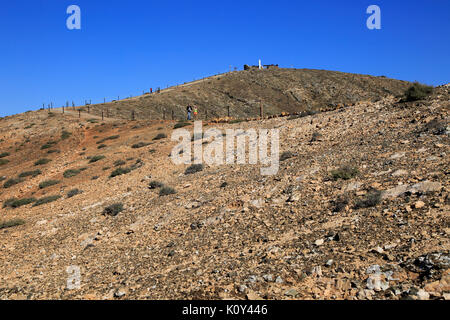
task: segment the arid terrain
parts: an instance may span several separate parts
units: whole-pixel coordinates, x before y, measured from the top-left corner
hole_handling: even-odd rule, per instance
[[[268,115],[284,112],[297,112],[333,108],[339,105],[348,105],[361,101],[376,101],[388,95],[400,96],[411,83],[379,76],[373,76],[322,70],[300,69],[281,69],[238,71],[218,75],[168,88],[161,88],[161,92],[150,94],[125,99],[103,104],[94,104],[89,107],[89,112],[100,116],[103,110],[104,115],[128,120],[132,119],[132,112],[136,120],[161,119],[172,119],[172,112],[175,119],[184,119],[187,105],[197,106],[199,113],[201,119],[227,116],[229,108],[231,118],[246,118],[260,115],[260,106],[264,109],[264,113]]]
[[[91,106],[90,114],[70,109],[63,114],[60,109],[33,111],[0,119],[0,299],[404,299],[450,299],[450,201],[449,197],[450,85],[439,86],[425,99],[403,103],[400,97],[410,83],[385,78],[316,71],[298,71],[303,80],[291,80],[293,71],[237,71],[227,76],[160,93],[104,105],[111,110],[110,117],[100,120],[99,105]],[[170,139],[177,121],[149,120],[161,118],[154,108],[163,108],[167,103],[167,109],[179,104],[176,115],[181,120],[187,102],[211,106],[211,121],[203,127],[221,129],[278,128],[280,132],[280,166],[277,175],[262,176],[259,164],[208,166],[186,173],[187,165],[175,165],[168,156],[177,142]],[[213,123],[212,118],[226,116],[224,109],[230,103],[236,120],[259,115],[257,99],[262,99],[267,114],[332,108],[328,111],[229,123]],[[72,266],[80,267],[81,287],[72,289],[66,284],[71,275],[66,269]],[[308,80],[318,74],[327,74],[326,84]],[[213,93],[207,83],[215,82],[224,84]],[[247,84],[254,72],[254,84],[238,86],[239,80]],[[127,118],[136,105],[136,121]],[[275,83],[281,77],[293,86]],[[183,128],[193,131],[193,122]]]

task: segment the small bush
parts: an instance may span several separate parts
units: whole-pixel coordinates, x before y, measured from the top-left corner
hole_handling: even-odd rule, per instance
[[[153,140],[158,140],[162,139],[167,138],[167,135],[163,133],[159,133],[158,135],[153,138]]]
[[[191,174],[202,171],[204,167],[203,164],[194,164],[190,166],[185,170],[185,174]]]
[[[107,147],[107,145],[103,144],[101,144],[96,148],[101,149]]]
[[[377,190],[368,193],[365,198],[358,201],[355,205],[355,209],[365,208],[374,207],[381,202],[381,191]]]
[[[421,100],[425,98],[432,93],[434,88],[431,86],[424,85],[417,82],[416,82],[406,90],[403,99],[401,100],[406,102],[410,101],[414,101]]]
[[[10,160],[5,159],[0,159],[0,165],[4,165],[10,162],[8,161]]]
[[[110,174],[110,178],[111,178],[131,172],[131,169],[129,168],[124,168],[120,167],[116,169]]]
[[[114,216],[118,215],[122,210],[123,212],[123,204],[121,203],[115,203],[105,208],[103,212],[105,215]]]
[[[156,180],[152,181],[149,184],[149,189],[155,189],[163,187],[165,185],[162,182],[158,181],[154,181]]]
[[[292,152],[288,151],[285,152],[284,152],[280,155],[280,159],[278,160],[283,161],[284,161],[293,157],[294,157],[294,154]]]
[[[41,145],[41,150],[48,149],[50,148],[58,142],[52,141],[48,141],[47,143],[42,146]]]
[[[134,148],[135,149],[144,147],[149,145],[149,143],[141,142],[138,143],[134,144],[133,143],[132,148]]]
[[[174,129],[176,129],[188,126],[190,125],[190,123],[184,122],[179,122],[174,125]]]
[[[94,163],[105,158],[105,156],[103,155],[98,155],[91,157],[89,161],[89,163]]]
[[[78,169],[69,169],[67,170],[63,173],[63,177],[66,178],[67,178],[73,177],[77,175],[82,171]]]
[[[349,202],[348,198],[344,196],[341,196],[336,199],[336,200],[332,202],[333,206],[332,212],[339,212],[343,211],[348,204]]]
[[[44,181],[39,184],[39,188],[42,189],[46,188],[47,187],[55,185],[61,182],[58,180],[47,180],[45,181]]]
[[[21,219],[14,219],[4,222],[0,222],[0,229],[4,229],[12,227],[19,226],[25,224],[25,221]]]
[[[344,180],[348,180],[354,177],[358,174],[358,170],[355,168],[348,166],[344,166],[336,170],[331,171],[331,174],[334,180],[342,179]]]
[[[72,134],[73,133],[64,130],[63,132],[62,130],[61,139],[63,140],[68,139]]]
[[[70,190],[67,194],[67,198],[70,198],[76,195],[83,193],[83,191],[79,189],[74,189]]]
[[[172,194],[176,194],[176,190],[174,188],[166,186],[164,186],[160,189],[159,196],[164,196]]]
[[[34,198],[25,198],[23,199],[10,199],[5,202],[4,207],[6,207],[17,208],[22,206],[27,205],[36,201],[36,199]]]
[[[60,151],[58,150],[48,150],[47,153],[49,154],[56,153],[60,153]]]
[[[45,204],[56,201],[57,200],[62,197],[59,195],[55,195],[53,196],[48,196],[37,200],[33,205],[33,207],[39,206]]]
[[[46,158],[43,158],[38,160],[33,164],[36,166],[40,165],[44,165],[50,162],[51,162],[51,160]]]
[[[4,188],[8,188],[19,183],[20,183],[24,181],[22,178],[13,178],[9,179],[5,182],[3,186]]]
[[[223,182],[220,186],[220,188],[224,188],[229,185],[228,184],[227,182]]]
[[[114,162],[114,166],[121,166],[126,164],[127,163],[123,160],[117,160]]]
[[[92,123],[96,123],[100,122],[96,119],[92,118],[93,119],[88,119],[87,122]]]
[[[100,144],[105,142],[109,140],[114,140],[119,138],[121,136],[117,135],[112,135],[114,136],[110,136],[105,138],[98,141],[97,140],[97,144]]]
[[[3,158],[8,156],[11,154],[8,152],[2,152],[4,153],[0,153],[0,158]]]
[[[26,171],[19,174],[19,178],[23,178],[28,177],[30,176],[35,177],[38,175],[42,174],[41,170],[37,169],[37,170],[30,171]]]

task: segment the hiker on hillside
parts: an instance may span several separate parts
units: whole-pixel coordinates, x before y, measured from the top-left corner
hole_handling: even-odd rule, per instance
[[[197,107],[194,107],[194,119],[197,117],[198,111]]]
[[[187,107],[187,119],[190,120],[191,120],[191,114],[193,109],[192,108],[189,104]]]

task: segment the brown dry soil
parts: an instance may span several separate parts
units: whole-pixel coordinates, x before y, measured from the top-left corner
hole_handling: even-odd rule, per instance
[[[111,117],[130,120],[133,112],[136,120],[163,119],[164,109],[166,119],[171,119],[173,111],[174,119],[184,119],[187,105],[195,105],[198,109],[199,115],[202,119],[227,116],[229,106],[231,118],[245,118],[259,116],[261,106],[267,115],[285,112],[299,112],[307,110],[316,110],[344,105],[350,105],[359,101],[376,101],[389,95],[400,96],[410,84],[409,82],[386,78],[381,76],[360,75],[333,71],[304,69],[271,69],[265,70],[239,71],[218,75],[162,90],[158,93],[148,94],[103,104],[96,104],[89,107],[89,112],[100,116],[102,112]],[[86,112],[88,107],[83,107]]]
[[[429,97],[422,101],[402,103],[392,95],[375,102],[363,101],[337,110],[300,117],[283,117],[230,124],[210,124],[205,128],[279,128],[281,152],[291,151],[290,158],[281,161],[278,173],[272,176],[261,176],[260,165],[236,165],[207,166],[201,171],[185,176],[186,165],[174,165],[168,156],[177,142],[169,140],[175,121],[131,121],[108,119],[103,122],[90,115],[51,113],[43,110],[2,118],[0,122],[0,153],[6,152],[0,170],[2,176],[0,222],[22,219],[25,224],[0,229],[0,299],[411,299],[449,299],[450,290],[449,191],[449,129],[450,86],[441,86]],[[14,208],[8,206],[8,199],[41,198],[54,195],[62,196],[55,201],[37,206],[29,204]],[[78,266],[81,271],[81,288],[68,289],[68,266]],[[158,180],[175,189],[177,194],[158,196],[159,189],[149,189],[150,180]],[[357,168],[357,174],[346,180],[333,178],[332,171],[343,166]],[[26,177],[6,189],[3,184],[23,172],[40,169],[42,174]],[[104,208],[114,203],[123,203],[124,210],[114,216],[104,214]],[[122,168],[131,168],[131,172],[111,178],[117,160],[123,160]],[[47,180],[59,180],[57,184],[40,189],[39,184]],[[81,169],[74,177],[63,177],[67,169]],[[82,190],[81,194],[68,198],[66,193],[75,188]],[[47,164],[34,165],[41,158],[51,159]],[[97,155],[106,156],[95,163],[88,160]],[[169,138],[152,140],[159,133],[165,133]],[[138,142],[150,143],[142,148],[131,148]],[[67,139],[61,139],[63,129],[71,133]],[[98,142],[115,134],[120,137]],[[370,201],[360,202],[370,196]],[[50,147],[42,149],[50,141]]]

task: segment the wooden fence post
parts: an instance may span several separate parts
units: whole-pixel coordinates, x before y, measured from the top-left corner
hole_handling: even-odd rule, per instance
[[[174,120],[174,111],[172,110],[171,112],[172,120]]]
[[[80,119],[81,117],[81,109],[78,109],[79,117]]]
[[[230,106],[227,106],[227,114],[229,118],[230,116]]]
[[[104,114],[103,109],[101,115],[102,113],[102,122],[104,119]]]
[[[260,117],[262,120],[263,116],[263,112],[262,101],[260,101]]]
[[[163,109],[163,120],[166,120],[166,115],[165,111],[167,110]]]
[[[132,119],[130,120],[135,120],[135,112],[136,111],[132,110],[132,115],[131,113]]]

